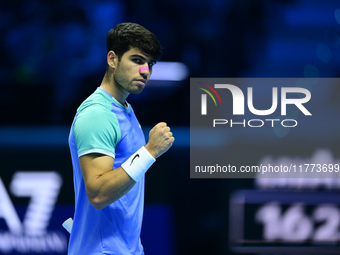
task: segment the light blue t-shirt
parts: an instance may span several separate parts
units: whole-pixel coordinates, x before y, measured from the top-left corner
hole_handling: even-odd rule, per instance
[[[84,182],[79,163],[79,157],[91,153],[99,153],[110,156],[114,158],[114,164],[113,169],[120,167],[128,158],[145,144],[145,138],[139,123],[130,104],[126,107],[122,105],[103,89],[97,87],[97,90],[82,103],[78,109],[70,131],[69,142],[72,160],[75,195],[75,210],[73,226],[69,242],[68,255],[98,255],[106,254],[125,255],[129,254],[139,255],[144,254],[143,248],[140,240],[144,203],[144,175],[127,194],[115,202],[101,210],[96,210],[90,203],[86,194]]]

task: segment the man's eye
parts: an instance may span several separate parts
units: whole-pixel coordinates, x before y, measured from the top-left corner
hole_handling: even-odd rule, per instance
[[[138,64],[144,64],[144,61],[140,59],[133,59],[134,62]]]
[[[152,62],[148,64],[150,70],[155,64],[155,62]]]

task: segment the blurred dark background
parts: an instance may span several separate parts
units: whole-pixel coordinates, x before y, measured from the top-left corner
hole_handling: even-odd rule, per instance
[[[147,174],[146,187],[146,208],[162,208],[154,214],[165,211],[163,225],[158,225],[160,232],[167,236],[168,254],[237,254],[229,245],[229,200],[234,191],[242,189],[256,190],[260,188],[253,179],[190,179],[189,171],[190,77],[338,77],[340,73],[340,2],[336,0],[183,0],[164,1],[148,0],[141,1],[124,0],[81,0],[69,1],[16,0],[0,2],[0,159],[0,177],[22,221],[29,201],[20,199],[11,192],[10,184],[16,171],[57,171],[63,180],[56,208],[64,217],[72,217],[73,196],[72,169],[67,142],[68,131],[77,108],[85,98],[99,86],[105,71],[106,59],[105,41],[107,32],[115,25],[122,22],[135,22],[144,26],[155,34],[163,45],[164,51],[161,61],[170,62],[180,62],[187,73],[181,80],[153,80],[142,95],[127,98],[133,107],[146,135],[152,126],[164,120],[173,128],[176,141],[173,147],[159,159]],[[279,156],[285,155],[310,157],[319,147],[326,148],[335,158],[340,157],[337,114],[339,105],[340,86],[327,87],[327,93],[322,94],[324,101],[329,103],[334,119],[332,132],[325,133],[321,143],[313,133],[310,137],[304,137],[306,144],[296,143],[293,151],[289,146],[274,151],[270,144],[259,142],[259,137],[254,137],[247,143],[238,144],[233,151],[235,165],[241,162],[240,154],[246,151],[252,156],[252,149]],[[7,230],[8,221],[0,219],[2,234]],[[151,220],[145,220],[143,231],[154,227]],[[152,232],[146,239],[152,240],[147,243],[159,243]],[[290,139],[295,142],[303,133],[294,133]],[[322,191],[326,187],[317,185],[313,189]],[[337,192],[338,187],[330,187],[331,192]],[[261,155],[252,161],[258,162]]]

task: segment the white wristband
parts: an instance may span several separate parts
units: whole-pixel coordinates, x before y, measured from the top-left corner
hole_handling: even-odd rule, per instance
[[[139,181],[152,164],[156,161],[153,157],[144,146],[143,146],[121,165],[121,166],[130,177],[137,182]]]

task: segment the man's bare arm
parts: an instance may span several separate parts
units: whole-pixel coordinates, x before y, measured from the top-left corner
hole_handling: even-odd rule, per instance
[[[128,192],[136,183],[127,173],[122,167],[117,168],[112,171],[114,160],[112,157],[96,153],[92,153],[79,157],[80,165],[84,179],[87,196],[90,202],[96,209],[100,210],[116,201]],[[169,127],[163,122],[158,124],[149,132],[149,141],[145,147],[154,158],[157,158],[167,151],[172,146],[174,139]]]
[[[112,170],[114,161],[112,157],[100,154],[93,153],[79,157],[80,164],[85,184],[87,196],[91,204],[98,210],[100,210],[119,199],[124,195],[134,186],[136,182],[126,173],[122,167]]]

